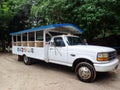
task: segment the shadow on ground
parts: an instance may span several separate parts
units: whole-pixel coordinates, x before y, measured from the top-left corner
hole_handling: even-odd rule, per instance
[[[114,72],[105,72],[103,73],[97,73],[97,77],[95,81],[95,82],[99,82],[104,81],[105,82],[112,81],[116,81],[117,77],[117,74]]]
[[[67,73],[74,73],[74,72],[71,67],[69,67],[61,65],[51,63],[47,63],[43,61],[37,60],[38,61],[34,63],[36,64],[34,65],[39,66],[45,69],[53,70]]]
[[[71,77],[78,80],[77,77],[76,75],[75,77],[75,72],[73,71],[71,67],[69,67],[61,65],[51,63],[47,63],[43,61],[37,61],[35,64],[35,66],[42,68],[44,70],[48,69],[47,70],[55,71],[57,73],[61,72],[62,73],[67,74],[67,76]],[[97,75],[95,81],[96,82],[106,82],[106,83],[110,81],[116,81],[118,76],[117,77],[117,73],[116,72],[118,71],[110,71],[112,72],[99,73],[101,72],[98,73],[97,71]]]

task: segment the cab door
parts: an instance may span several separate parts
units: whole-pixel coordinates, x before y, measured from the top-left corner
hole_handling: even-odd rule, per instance
[[[49,52],[48,57],[49,57],[49,61],[52,61],[60,63],[66,63],[67,61],[67,48],[62,37],[55,37],[53,38],[53,42],[54,43],[50,44],[48,52]]]

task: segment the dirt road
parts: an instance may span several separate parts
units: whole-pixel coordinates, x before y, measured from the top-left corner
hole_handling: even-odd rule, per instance
[[[94,83],[85,83],[78,80],[74,73],[75,72],[72,72],[71,68],[66,67],[52,64],[48,64],[43,62],[40,62],[36,64],[28,66],[26,65],[22,62],[17,61],[17,56],[10,54],[0,54],[0,90],[120,90],[120,65],[118,69],[118,70],[107,73],[99,73]]]

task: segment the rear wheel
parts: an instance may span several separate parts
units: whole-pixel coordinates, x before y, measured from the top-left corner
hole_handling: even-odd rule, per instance
[[[87,62],[82,62],[77,65],[75,70],[78,78],[82,81],[86,82],[90,82],[94,81],[94,80],[96,77],[96,72],[93,66]]]
[[[23,59],[25,64],[27,65],[31,65],[32,63],[32,62],[31,58],[30,58],[26,56],[24,56]]]

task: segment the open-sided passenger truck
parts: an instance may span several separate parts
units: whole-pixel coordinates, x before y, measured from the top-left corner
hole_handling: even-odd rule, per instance
[[[118,67],[119,61],[116,57],[116,53],[115,49],[100,46],[88,45],[83,44],[83,43],[78,35],[82,33],[82,30],[74,25],[72,24],[54,24],[52,25],[44,26],[36,28],[25,30],[18,32],[11,33],[10,35],[12,35],[12,50],[13,54],[17,54],[18,56],[18,60],[19,60],[23,59],[25,64],[28,65],[32,64],[32,58],[42,60],[48,63],[54,63],[64,65],[71,67],[75,70],[76,74],[81,81],[89,82],[93,81],[96,77],[96,72],[107,72],[115,69]]]

